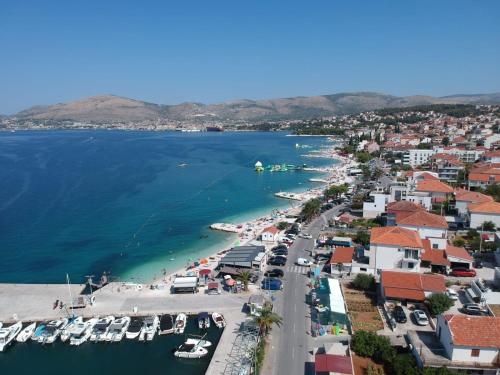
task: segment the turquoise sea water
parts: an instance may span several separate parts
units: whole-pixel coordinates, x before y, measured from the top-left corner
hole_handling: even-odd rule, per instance
[[[172,271],[219,248],[221,241],[227,247],[235,242],[234,236],[212,231],[207,228],[210,223],[229,220],[236,221],[279,208],[287,207],[290,203],[272,196],[278,190],[304,189],[315,186],[307,180],[315,175],[309,172],[255,173],[252,166],[259,159],[264,165],[276,163],[323,165],[332,161],[321,159],[308,159],[300,157],[308,150],[294,148],[296,142],[318,146],[324,143],[325,139],[287,137],[282,133],[176,133],[77,131],[0,133],[0,282],[64,282],[68,272],[72,282],[81,282],[85,274],[97,274],[107,270],[123,280],[147,281],[164,268]]]

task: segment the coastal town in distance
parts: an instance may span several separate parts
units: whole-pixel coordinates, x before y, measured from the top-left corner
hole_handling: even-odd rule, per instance
[[[0,82],[0,375],[129,375],[500,375],[500,29],[498,0],[342,1],[198,1],[181,2],[116,0],[75,2],[2,1]]]

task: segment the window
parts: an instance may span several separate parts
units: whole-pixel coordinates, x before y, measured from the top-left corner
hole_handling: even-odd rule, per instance
[[[480,353],[480,349],[472,349],[471,352],[471,357],[479,357]]]
[[[434,249],[438,249],[438,244],[433,244],[432,247]]]
[[[410,249],[403,249],[405,250],[405,254],[404,257],[408,259],[413,259],[417,260],[420,258],[418,257],[419,253],[418,250]]]

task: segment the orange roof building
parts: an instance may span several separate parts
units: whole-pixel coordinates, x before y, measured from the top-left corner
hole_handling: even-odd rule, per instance
[[[374,244],[395,246],[415,248],[422,248],[423,246],[420,237],[416,231],[398,227],[375,227],[377,228],[372,228],[370,238],[370,244]]]
[[[396,218],[396,222],[398,226],[407,226],[421,228],[426,227],[433,228],[446,229],[448,228],[448,224],[443,216],[438,215],[424,211],[420,210],[407,215],[401,216]]]
[[[410,272],[386,271],[382,271],[380,280],[383,297],[387,299],[419,301],[424,301],[427,296],[433,293],[441,293],[446,290],[445,283],[445,279],[443,275],[433,275]]]
[[[416,191],[424,192],[428,192],[432,194],[438,193],[439,194],[449,194],[453,193],[453,188],[449,185],[440,181],[432,180],[422,180],[417,183]]]
[[[465,347],[477,349],[480,348],[489,348],[499,350],[500,346],[500,317],[486,316],[447,315],[438,316],[438,326],[449,330],[451,341],[454,347]]]
[[[354,247],[336,247],[330,260],[330,264],[337,264],[341,263],[344,264],[348,264],[352,263],[352,261],[354,253]]]

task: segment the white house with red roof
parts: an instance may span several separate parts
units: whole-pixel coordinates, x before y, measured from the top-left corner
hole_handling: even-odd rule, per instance
[[[446,353],[446,356],[460,368],[500,367],[500,317],[484,316],[448,315],[438,315],[437,322],[436,334]]]
[[[475,229],[481,228],[484,222],[490,221],[494,223],[497,228],[500,228],[500,203],[492,201],[494,202],[488,202],[473,204],[469,204],[468,207],[470,223],[470,227]]]
[[[453,192],[453,188],[449,185],[438,180],[423,180],[417,182],[415,190],[417,192],[427,193],[432,199],[432,203],[441,203],[445,201]]]
[[[442,293],[446,292],[445,279],[443,275],[435,275],[394,271],[381,271],[380,283],[382,298],[390,300],[413,301],[422,302],[429,296],[435,293]]]
[[[444,249],[447,243],[448,225],[445,218],[442,216],[438,215],[422,210],[417,211],[404,215],[399,215],[396,219],[396,226],[417,231],[421,239],[429,239],[432,248],[436,248]]]
[[[269,242],[273,242],[277,241],[278,235],[280,231],[279,229],[273,226],[271,226],[264,229],[261,234],[262,240],[262,241]]]
[[[372,228],[370,238],[370,254],[369,267],[377,271],[386,270],[403,270],[419,272],[420,268],[420,259],[423,248],[422,241],[417,231],[397,227],[388,227]]]
[[[468,208],[469,204],[476,204],[480,203],[493,202],[493,197],[474,191],[467,190],[463,189],[456,189],[455,192],[455,207],[460,215],[466,215],[468,212]]]

